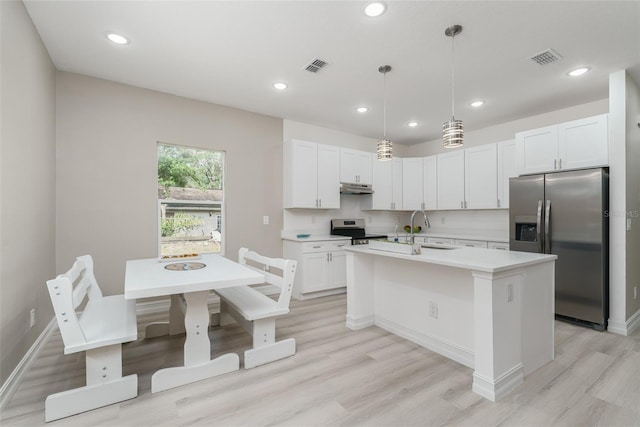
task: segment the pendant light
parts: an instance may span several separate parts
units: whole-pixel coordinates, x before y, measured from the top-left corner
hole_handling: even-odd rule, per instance
[[[383,80],[384,81],[383,86],[383,138],[377,142],[377,160],[382,161],[392,160],[392,143],[386,136],[386,74],[393,68],[389,65],[383,65],[378,68],[378,71],[384,75]]]
[[[455,36],[462,32],[462,27],[459,25],[454,25],[445,29],[445,35],[452,38],[451,81],[452,105],[452,119],[443,123],[443,144],[444,148],[455,148],[463,145],[464,133],[462,120],[456,120],[454,114],[454,40]]]

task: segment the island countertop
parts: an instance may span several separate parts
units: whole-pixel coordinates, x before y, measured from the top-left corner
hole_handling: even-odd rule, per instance
[[[412,255],[372,249],[367,245],[345,247],[347,251],[362,253],[379,256],[460,268],[491,273],[496,273],[521,267],[529,266],[557,259],[557,255],[542,254],[468,247],[456,247],[452,249],[445,249],[421,248],[422,254]]]

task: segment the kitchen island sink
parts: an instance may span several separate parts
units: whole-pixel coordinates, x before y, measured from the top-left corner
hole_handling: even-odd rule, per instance
[[[530,253],[426,244],[420,254],[400,253],[357,246],[347,247],[347,307],[346,326],[353,329],[377,326],[432,350],[473,369],[472,390],[489,400],[496,401],[507,395],[525,380],[525,376],[554,359],[554,270],[556,256]]]

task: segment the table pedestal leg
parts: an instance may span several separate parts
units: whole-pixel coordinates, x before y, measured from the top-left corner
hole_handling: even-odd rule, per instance
[[[181,295],[172,295],[171,300],[169,314],[169,322],[158,322],[147,325],[145,332],[145,338],[152,338],[162,336],[171,335],[171,336],[185,333],[185,326],[184,322],[186,309],[183,301]]]
[[[200,291],[184,294],[186,306],[185,322],[186,336],[184,348],[184,366],[159,370],[152,377],[152,392],[160,391],[234,371],[239,369],[239,356],[234,353],[228,353],[211,360],[210,342],[208,334],[209,317],[207,304],[209,291]]]

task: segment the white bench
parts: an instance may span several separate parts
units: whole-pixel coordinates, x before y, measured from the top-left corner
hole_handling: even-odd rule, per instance
[[[220,325],[229,324],[232,319],[239,323],[253,338],[253,348],[244,351],[244,368],[248,369],[290,356],[295,355],[295,339],[291,338],[275,342],[275,317],[288,313],[297,261],[262,256],[246,248],[241,248],[239,252],[239,262],[246,266],[264,274],[266,283],[280,287],[280,294],[277,301],[248,286],[243,286],[221,289],[216,291],[220,298]],[[274,274],[270,269],[276,269],[282,271],[282,276]]]
[[[125,300],[122,294],[104,297],[93,274],[93,262],[90,254],[77,258],[70,270],[54,279],[47,281],[47,285],[64,345],[64,354],[86,351],[86,386],[50,395],[45,401],[45,418],[47,422],[136,397],[138,393],[138,383],[137,374],[122,377],[122,344],[137,340],[137,325],[135,300]],[[81,305],[86,296],[88,300],[81,313],[76,313],[76,309]]]

